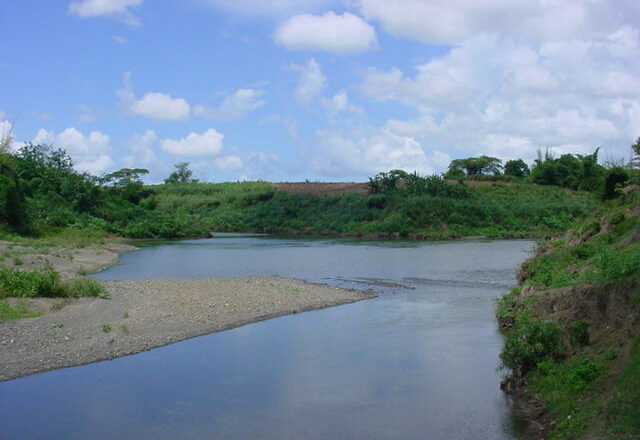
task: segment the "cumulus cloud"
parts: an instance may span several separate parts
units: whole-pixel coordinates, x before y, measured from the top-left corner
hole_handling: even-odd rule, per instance
[[[93,131],[86,135],[73,127],[70,127],[57,134],[53,132],[43,129],[39,129],[32,141],[35,144],[45,144],[64,149],[72,159],[77,170],[91,173],[97,175],[104,173],[112,167],[114,162],[110,155],[111,151],[110,140],[108,136],[98,131]]]
[[[297,101],[301,103],[309,103],[320,95],[325,85],[326,77],[322,72],[320,65],[312,58],[304,66],[296,65],[292,67],[299,72],[298,82],[294,94]]]
[[[640,99],[640,60],[636,55],[640,49],[640,37],[637,29],[625,26],[609,34],[591,39],[576,38],[548,41],[536,45],[484,34],[465,41],[444,55],[418,66],[415,73],[408,74],[396,68],[388,70],[368,69],[360,90],[373,101],[396,101],[418,110],[419,117],[409,120],[389,120],[384,127],[397,134],[427,141],[457,156],[490,153],[502,158],[520,157],[533,159],[537,147],[556,146],[559,152],[589,153],[602,144],[616,157],[626,156],[630,142],[638,133],[638,103]]]
[[[224,135],[213,129],[208,129],[205,133],[199,134],[192,132],[184,138],[176,140],[170,139],[161,140],[160,145],[163,150],[177,156],[196,157],[217,156],[223,150],[223,141]]]
[[[315,50],[343,54],[359,53],[374,48],[376,44],[376,33],[372,26],[356,15],[346,12],[340,15],[330,11],[322,15],[303,14],[294,16],[279,26],[276,31],[274,37],[275,41],[293,50]]]
[[[130,11],[129,8],[141,5],[144,0],[78,0],[70,3],[68,9],[70,13],[82,18],[98,17],[103,16],[112,17],[120,20],[132,26],[139,26],[140,22]]]
[[[400,0],[393,2],[382,0],[357,0],[357,6],[366,19],[379,21],[384,29],[392,34],[406,37],[430,44],[456,44],[483,33],[487,33],[529,41],[543,41],[581,37],[602,36],[611,32],[623,24],[637,23],[640,18],[640,11],[635,0],[618,0],[614,2],[573,0],[550,0],[542,1],[520,0],[497,0],[487,1],[465,0]]]
[[[194,115],[224,121],[237,119],[242,117],[254,110],[264,105],[266,101],[260,98],[265,94],[262,90],[254,89],[246,89],[242,88],[237,90],[222,101],[218,107],[213,108],[201,105],[194,106]]]
[[[123,74],[123,87],[117,91],[121,104],[125,110],[133,114],[161,121],[182,121],[188,119],[191,114],[191,105],[185,100],[181,98],[174,98],[167,94],[156,92],[151,92],[146,94],[140,99],[136,100],[130,71]]]
[[[154,92],[145,94],[142,98],[131,103],[130,110],[135,114],[162,121],[179,121],[187,119],[191,112],[191,107],[183,98],[173,98],[169,95],[161,93]]]
[[[322,103],[325,108],[329,114],[333,116],[342,113],[351,113],[359,115],[363,115],[363,109],[351,103],[347,92],[343,91],[338,93],[337,93],[330,98],[323,98]]]
[[[359,178],[391,169],[400,169],[410,172],[417,171],[424,174],[430,174],[448,164],[450,160],[450,156],[437,150],[428,155],[419,142],[411,137],[398,134],[386,128],[367,127],[362,129],[354,130],[340,130],[328,129],[316,131],[316,148],[312,151],[307,152],[306,162],[313,171],[332,177],[355,176]]]

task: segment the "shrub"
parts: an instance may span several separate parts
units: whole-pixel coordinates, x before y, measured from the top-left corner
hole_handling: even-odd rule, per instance
[[[0,269],[0,298],[13,297],[34,297],[38,296],[47,297],[51,297],[66,296],[60,280],[59,274],[49,267],[46,267],[41,269],[33,271],[24,271],[8,269]]]
[[[589,335],[589,331],[590,323],[584,319],[580,319],[570,323],[568,326],[568,332],[570,339],[572,345],[577,346],[585,346],[589,344],[590,340]]]
[[[95,297],[108,298],[109,295],[102,284],[96,280],[89,278],[77,278],[63,282],[63,289],[65,296],[78,297],[84,296],[85,297]]]
[[[533,321],[527,318],[521,318],[516,326],[517,328],[508,334],[503,351],[500,355],[503,365],[521,374],[528,372],[537,366],[540,361],[551,359],[556,359],[561,355],[562,347],[561,337],[562,333],[559,327],[555,323]]]

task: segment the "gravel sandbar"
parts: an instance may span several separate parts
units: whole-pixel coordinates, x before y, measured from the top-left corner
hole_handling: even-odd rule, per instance
[[[282,315],[323,308],[367,299],[374,296],[363,292],[307,283],[301,281],[276,277],[258,277],[254,278],[168,279],[104,282],[112,299],[84,298],[73,300],[34,299],[26,301],[29,308],[42,311],[44,315],[36,318],[0,323],[0,381],[6,380],[54,369],[100,361],[136,353],[204,334],[215,332]]]

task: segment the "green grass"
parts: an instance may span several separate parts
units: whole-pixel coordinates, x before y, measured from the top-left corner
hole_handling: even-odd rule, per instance
[[[546,242],[539,251],[541,255],[526,262],[522,267],[528,276],[525,282],[539,290],[578,285],[587,283],[604,285],[610,283],[618,283],[640,278],[640,242],[633,243],[633,236],[640,231],[640,215],[629,215],[629,208],[637,202],[636,198],[626,201],[617,200],[609,202],[600,208],[599,219],[590,219],[571,228],[570,236]]]
[[[640,438],[640,335],[635,341],[630,357],[623,372],[619,377],[614,389],[613,396],[606,406],[606,428],[609,438],[614,439],[636,439]]]
[[[617,200],[605,203],[593,217],[572,226],[563,237],[548,241],[539,246],[535,256],[522,265],[523,285],[528,286],[529,294],[523,297],[519,288],[498,300],[496,314],[503,328],[507,330],[505,343],[501,356],[503,364],[512,370],[515,377],[524,377],[525,391],[541,397],[554,423],[550,435],[550,439],[576,439],[587,433],[613,440],[640,439],[640,337],[628,333],[620,326],[607,327],[600,321],[595,334],[605,332],[611,336],[597,340],[597,346],[592,345],[590,334],[592,323],[588,317],[602,315],[602,307],[624,307],[619,313],[624,316],[639,306],[640,296],[637,286],[640,281],[640,243],[638,239],[640,216],[636,213],[640,195],[632,193]],[[562,291],[562,300],[570,304],[572,293],[577,295],[570,311],[564,310],[558,314],[543,307],[537,307],[537,302],[545,297],[545,290],[573,286],[579,288]],[[598,305],[581,303],[580,292],[595,290],[598,295]],[[631,340],[636,338],[634,348],[628,360],[621,356],[619,348]],[[616,299],[609,301],[606,295],[615,295],[625,292],[623,305]],[[568,322],[561,317],[572,312],[573,321]],[[609,385],[612,381],[617,383],[612,391]],[[579,286],[591,286],[585,291]]]
[[[602,363],[587,355],[578,355],[564,362],[556,362],[549,360],[541,361],[527,378],[527,386],[529,390],[543,397],[545,403],[555,424],[551,439],[576,439],[590,427],[592,416],[599,403],[598,399],[594,397],[597,379],[601,376],[605,368]]]
[[[0,268],[0,298],[17,297],[27,298],[32,297],[78,297],[83,296],[108,298],[108,294],[102,285],[96,280],[85,278],[73,279],[65,281],[61,280],[59,274],[49,267],[44,267],[40,269],[31,271]]]
[[[11,321],[24,318],[30,318],[40,316],[40,313],[33,311],[29,310],[25,304],[19,301],[15,306],[12,306],[8,303],[6,301],[0,300],[0,321]]]
[[[463,196],[454,191],[441,194],[396,192],[367,195],[349,194],[334,196],[319,196],[307,194],[292,194],[276,190],[269,184],[262,182],[243,182],[245,183],[165,185],[154,186],[155,211],[181,219],[188,218],[195,231],[249,231],[281,233],[412,236],[418,238],[447,238],[465,236],[513,237],[534,236],[547,236],[564,230],[573,219],[586,215],[598,204],[591,194],[535,185],[517,184],[505,186],[470,188],[466,187]],[[140,236],[149,225],[140,225]]]

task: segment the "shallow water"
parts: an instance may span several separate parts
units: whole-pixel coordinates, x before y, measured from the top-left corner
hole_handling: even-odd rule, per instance
[[[530,241],[470,241],[435,243],[320,240],[230,235],[206,240],[183,241],[147,247],[122,256],[121,264],[96,275],[105,280],[151,278],[251,276],[276,275],[369,290],[380,296],[375,299],[319,311],[283,317],[185,341],[125,358],[40,374],[0,384],[0,439],[358,439],[517,439],[519,422],[512,416],[510,405],[499,389],[498,355],[502,342],[493,315],[496,298],[515,284],[515,266],[527,257],[534,243]]]

